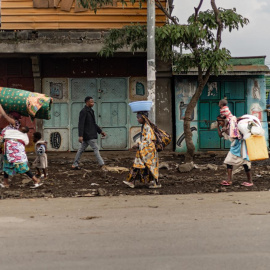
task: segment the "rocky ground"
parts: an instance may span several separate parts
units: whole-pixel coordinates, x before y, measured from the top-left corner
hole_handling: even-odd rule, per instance
[[[252,171],[254,183],[254,187],[244,187],[240,184],[247,179],[243,170],[240,171],[234,175],[234,182],[232,186],[224,187],[218,183],[222,180],[226,180],[226,168],[223,163],[226,153],[219,154],[213,153],[207,153],[197,154],[194,161],[195,167],[187,172],[183,172],[189,168],[182,168],[184,156],[174,152],[166,151],[160,153],[160,181],[163,188],[154,190],[147,187],[139,183],[134,189],[128,187],[121,182],[126,179],[127,171],[132,164],[136,152],[123,152],[111,151],[101,153],[110,171],[103,171],[98,167],[93,152],[88,152],[84,153],[81,160],[81,170],[70,170],[75,153],[55,153],[57,152],[48,153],[49,163],[49,176],[47,180],[44,180],[44,185],[36,189],[30,189],[32,182],[26,175],[20,175],[14,176],[11,180],[11,187],[8,189],[0,189],[0,199],[12,198],[57,197],[81,197],[104,196],[134,195],[169,194],[206,193],[240,191],[261,191],[270,190],[270,165],[268,160],[256,162],[252,162]],[[34,154],[29,152],[29,158],[30,164],[34,159]]]

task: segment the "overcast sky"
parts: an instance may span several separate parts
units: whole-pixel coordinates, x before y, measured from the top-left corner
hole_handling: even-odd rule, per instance
[[[269,29],[270,25],[270,0],[216,0],[217,7],[230,8],[236,7],[236,12],[249,19],[249,24],[243,28],[241,28],[230,33],[226,31],[223,35],[222,42],[222,47],[225,47],[230,50],[233,57],[242,56],[267,56],[265,63],[270,67],[270,33]],[[181,23],[186,23],[188,18],[194,11],[194,7],[199,5],[199,0],[174,0],[174,15],[178,17]],[[210,0],[204,0],[201,10],[206,10],[210,8]]]

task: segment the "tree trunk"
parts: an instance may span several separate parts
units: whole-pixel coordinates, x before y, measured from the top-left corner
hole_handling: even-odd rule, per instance
[[[190,124],[192,120],[192,114],[196,106],[204,88],[209,78],[210,74],[207,74],[204,79],[199,74],[198,85],[198,86],[188,105],[185,113],[184,122],[184,130],[185,138],[187,149],[186,157],[185,161],[187,162],[191,162],[193,160],[195,152],[195,147],[192,140],[192,133],[190,128]]]

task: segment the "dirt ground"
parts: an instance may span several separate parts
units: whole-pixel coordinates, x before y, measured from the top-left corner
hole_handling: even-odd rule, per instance
[[[139,183],[134,189],[132,189],[123,184],[128,172],[120,172],[102,171],[97,164],[93,152],[87,152],[82,155],[81,162],[82,170],[71,170],[71,166],[76,153],[74,152],[63,152],[59,153],[55,152],[48,153],[49,165],[49,176],[47,180],[44,180],[44,185],[36,189],[30,189],[32,182],[26,175],[18,175],[11,178],[11,185],[9,189],[1,189],[0,192],[1,199],[12,198],[26,198],[45,197],[49,198],[58,197],[80,197],[129,195],[174,194],[203,193],[249,191],[266,191],[270,190],[270,165],[268,160],[256,162],[252,162],[252,172],[254,183],[254,187],[244,187],[240,184],[247,179],[244,170],[242,170],[234,175],[234,181],[232,186],[224,187],[218,183],[222,180],[226,180],[226,167],[222,164],[227,153],[202,153],[196,155],[194,162],[199,168],[195,168],[188,172],[180,172],[178,166],[183,164],[184,156],[170,151],[164,151],[159,154],[160,162],[163,168],[160,168],[160,181],[162,185],[162,189],[151,189]],[[129,169],[135,156],[135,152],[125,151],[126,152],[109,151],[111,152],[100,152],[107,166],[111,168],[117,166]],[[30,152],[28,156],[30,164],[34,159],[34,154]],[[218,165],[208,169],[207,164]]]

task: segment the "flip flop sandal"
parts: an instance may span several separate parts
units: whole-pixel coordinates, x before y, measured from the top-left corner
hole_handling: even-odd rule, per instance
[[[162,187],[161,184],[155,184],[153,185],[149,185],[149,188],[152,189],[157,189]]]
[[[122,182],[131,188],[134,188],[136,186],[132,183],[127,181],[124,181]]]
[[[7,186],[2,183],[0,183],[0,188],[7,188],[8,190],[9,186]]]
[[[247,187],[250,187],[254,185],[252,184],[254,183],[244,182],[240,185]]]
[[[81,167],[77,166],[73,167],[70,168],[73,170],[81,170]]]
[[[37,188],[43,185],[43,183],[35,183],[34,186],[29,187],[32,189],[33,189]]]
[[[220,184],[224,186],[230,186],[232,184],[230,183],[229,182],[224,180],[224,182],[223,180]]]

